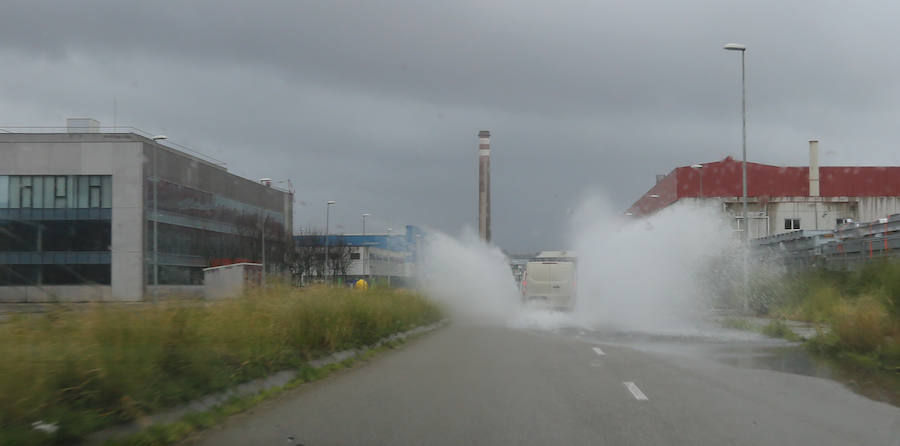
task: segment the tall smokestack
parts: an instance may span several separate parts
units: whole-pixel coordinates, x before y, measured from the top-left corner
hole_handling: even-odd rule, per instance
[[[485,242],[490,242],[491,238],[491,222],[490,191],[490,131],[483,130],[478,133],[479,141],[479,168],[478,219],[479,235]]]
[[[817,197],[820,195],[819,180],[819,167],[818,144],[818,140],[809,140],[809,196],[813,197]]]

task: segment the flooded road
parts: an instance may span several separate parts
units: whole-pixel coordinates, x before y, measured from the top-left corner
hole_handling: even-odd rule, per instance
[[[868,398],[900,407],[900,373],[868,370],[845,364],[811,351],[802,343],[767,337],[757,333],[722,328],[711,325],[695,333],[665,334],[619,331],[590,330],[569,327],[549,329],[552,333],[586,342],[620,346],[653,353],[700,360],[714,361],[736,367],[750,369],[761,369],[832,380],[841,383],[844,387]]]

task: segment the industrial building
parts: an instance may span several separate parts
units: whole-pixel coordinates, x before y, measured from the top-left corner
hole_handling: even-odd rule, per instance
[[[341,268],[329,267],[329,274],[338,276],[345,281],[354,281],[361,278],[390,280],[392,285],[406,285],[416,276],[418,263],[422,258],[422,252],[425,234],[420,228],[408,224],[404,234],[349,234],[331,235],[327,237],[330,256],[329,263],[333,263],[343,249],[346,258]],[[324,269],[325,254],[325,237],[321,235],[296,235],[294,239],[296,249],[311,249],[312,257],[301,280],[306,281],[313,277],[321,277],[320,269]]]
[[[679,202],[688,202],[719,206],[726,215],[733,219],[733,227],[737,232],[749,228],[749,238],[760,238],[800,230],[832,230],[844,223],[856,221],[871,221],[900,212],[900,167],[818,166],[818,141],[809,141],[810,165],[801,167],[787,167],[747,162],[748,204],[748,225],[742,221],[742,162],[728,157],[720,161],[677,167],[667,175],[659,176],[655,185],[629,208],[625,215],[637,217],[648,215]]]
[[[68,120],[69,127],[56,133],[0,132],[0,302],[123,300],[141,300],[164,292],[200,293],[204,267],[249,261],[265,263],[269,269],[275,268],[291,245],[293,193],[235,175],[219,163],[175,149],[160,137],[154,138],[138,131],[102,133],[96,120]]]

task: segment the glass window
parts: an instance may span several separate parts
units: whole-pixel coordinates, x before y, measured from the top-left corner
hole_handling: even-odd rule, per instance
[[[66,191],[67,183],[66,185],[67,177],[65,176],[55,176],[55,197],[66,197]]]
[[[111,242],[111,224],[110,220],[86,221],[46,221],[42,222],[43,229],[42,240],[42,251],[54,252],[59,251],[109,251]]]
[[[20,178],[21,185],[20,192],[21,196],[20,207],[25,208],[32,208],[32,178],[28,176],[24,176]]]
[[[0,175],[0,208],[9,208],[9,187],[8,189],[9,181],[9,177],[4,175]]]
[[[107,175],[101,177],[101,207],[106,208],[112,208],[112,176]]]
[[[66,177],[66,208],[77,208],[76,182],[76,176],[72,175]]]
[[[20,185],[20,177],[16,176],[9,176],[9,208],[20,208],[20,198],[21,194]]]
[[[31,207],[36,208],[42,208],[44,199],[43,190],[43,177],[39,176],[32,176],[31,179],[31,188],[32,194],[31,203]]]
[[[32,285],[37,284],[38,280],[39,265],[4,265],[0,264],[0,285]]]
[[[55,208],[55,195],[56,191],[55,184],[55,176],[43,176],[43,208]]]
[[[0,252],[32,252],[37,251],[38,230],[38,226],[35,222],[25,221],[0,220]]]
[[[67,208],[66,188],[67,189],[67,176],[56,176],[54,180],[55,181],[54,202],[53,208]]]
[[[101,186],[89,186],[89,208],[99,208],[101,205]]]
[[[88,197],[89,191],[88,180],[89,180],[87,176],[78,176],[77,187],[77,198],[78,196],[77,205],[78,208],[89,208],[89,201]]]
[[[788,218],[784,220],[784,229],[789,230],[796,230],[800,229],[800,219],[792,219]]]
[[[42,284],[51,285],[66,285],[92,283],[95,284],[110,284],[110,272],[111,268],[109,264],[72,264],[70,265],[42,265]]]

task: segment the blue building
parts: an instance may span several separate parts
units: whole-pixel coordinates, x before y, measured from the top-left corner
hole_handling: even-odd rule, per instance
[[[420,228],[408,224],[404,234],[331,234],[327,238],[329,268],[328,275],[339,276],[349,281],[361,278],[390,280],[392,285],[402,285],[410,282],[416,276],[416,268],[421,258],[421,252],[425,234]],[[293,240],[301,258],[300,263],[304,280],[321,275],[325,262],[326,237],[322,235],[296,235]]]

